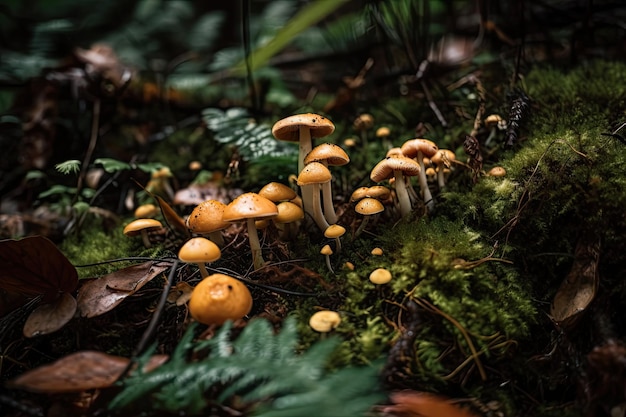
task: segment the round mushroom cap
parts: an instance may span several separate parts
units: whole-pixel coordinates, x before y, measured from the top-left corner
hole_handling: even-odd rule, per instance
[[[417,157],[418,153],[421,152],[423,156],[431,158],[439,149],[437,145],[433,142],[426,139],[417,138],[406,141],[401,147],[401,151],[406,157],[413,158]]]
[[[384,186],[380,185],[373,185],[375,186],[368,187],[366,191],[366,196],[382,200],[389,198],[391,191],[390,189]]]
[[[506,175],[506,169],[500,166],[496,166],[492,168],[487,172],[488,177],[489,176],[496,177],[502,177]]]
[[[371,282],[377,285],[385,284],[391,281],[392,277],[391,273],[386,269],[382,268],[378,268],[371,272],[369,278]]]
[[[193,233],[203,234],[225,229],[230,226],[230,223],[222,220],[222,216],[226,205],[220,201],[211,199],[202,202],[196,206],[186,220],[187,228]]]
[[[375,135],[377,136],[375,137],[385,138],[389,136],[391,132],[389,128],[389,127],[384,126],[377,128]]]
[[[325,137],[333,133],[335,129],[334,124],[328,119],[320,115],[312,113],[305,113],[290,116],[275,123],[272,128],[272,134],[276,139],[281,140],[295,142],[299,142],[299,131],[300,127],[309,127],[311,138],[320,138]]]
[[[259,190],[258,194],[274,202],[277,202],[291,200],[297,197],[297,193],[287,185],[277,182],[270,182],[265,185]]]
[[[277,206],[278,212],[277,216],[273,218],[273,221],[278,224],[289,223],[304,219],[304,212],[302,208],[296,204],[288,201],[282,201]]]
[[[404,156],[400,147],[391,147],[386,153],[386,157],[392,156],[395,155],[399,155]]]
[[[221,258],[221,250],[215,243],[203,237],[195,237],[188,240],[180,249],[178,253],[178,257],[182,262],[193,263],[211,263]]]
[[[341,318],[338,312],[327,310],[323,310],[315,313],[310,317],[309,322],[310,327],[315,331],[324,333],[329,332],[337,327],[341,322]]]
[[[324,232],[324,237],[333,239],[338,238],[344,235],[346,231],[346,229],[342,226],[337,224],[333,224],[326,228]]]
[[[365,197],[358,202],[355,207],[355,211],[360,214],[365,215],[373,215],[384,211],[384,207],[382,203],[375,198]]]
[[[439,166],[442,164],[447,167],[449,167],[451,161],[456,159],[454,152],[448,149],[439,149],[435,155],[430,158],[433,164]]]
[[[349,157],[345,151],[338,145],[329,143],[323,143],[313,148],[304,158],[304,164],[308,164],[311,162],[324,162],[330,166],[340,166],[348,164],[350,161]]]
[[[320,251],[320,254],[325,255],[332,255],[333,253],[332,249],[331,249],[330,245],[326,244],[327,245],[324,245]]]
[[[252,308],[253,300],[250,292],[244,283],[234,278],[223,274],[213,274],[204,279],[193,288],[189,302],[189,312],[194,319],[199,322],[208,325],[220,325],[229,320],[237,320],[242,318],[249,313]]]
[[[491,114],[485,118],[484,121],[485,126],[489,128],[495,127],[507,122],[499,115],[497,114]]]
[[[350,202],[355,202],[360,200],[363,198],[367,197],[368,188],[369,187],[363,186],[354,190],[350,198]]]
[[[302,186],[302,185],[319,184],[330,182],[332,178],[332,175],[329,170],[326,166],[319,162],[311,162],[305,166],[298,176],[297,181],[297,185]]]
[[[371,250],[371,254],[375,256],[379,256],[383,255],[383,251],[380,247],[376,247]]]
[[[242,194],[237,197],[225,207],[222,216],[222,220],[228,222],[235,222],[245,220],[250,218],[257,219],[276,216],[278,212],[277,206],[272,201],[253,192],[248,192]]]
[[[393,155],[388,157],[387,157],[378,163],[372,170],[370,174],[371,181],[378,182],[394,177],[394,172],[400,170],[404,176],[415,176],[419,174],[420,170],[419,164],[414,160],[405,156]]]
[[[142,231],[146,231],[158,229],[162,227],[162,223],[157,220],[153,219],[136,219],[124,227],[123,231],[124,235],[129,236],[135,236],[140,235]]]
[[[156,216],[159,212],[159,209],[153,204],[143,204],[136,208],[134,212],[134,216],[137,218],[152,218]]]

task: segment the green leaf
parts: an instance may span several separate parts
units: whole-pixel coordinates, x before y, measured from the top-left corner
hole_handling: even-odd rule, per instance
[[[61,173],[66,175],[69,174],[74,173],[74,174],[79,172],[80,170],[81,162],[78,160],[68,160],[66,161],[55,165],[55,169]]]
[[[104,170],[108,173],[114,173],[118,171],[126,170],[131,169],[130,164],[110,158],[99,158],[94,161],[94,164],[102,166]]]

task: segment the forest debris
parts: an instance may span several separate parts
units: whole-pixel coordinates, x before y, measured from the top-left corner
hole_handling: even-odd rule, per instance
[[[111,386],[119,377],[129,364],[129,359],[96,351],[79,351],[64,357],[52,363],[31,370],[24,373],[8,383],[9,387],[40,393],[66,393],[79,392],[91,389],[105,388]],[[168,357],[164,355],[153,355],[145,366],[144,371],[148,372],[162,364]]]
[[[49,303],[45,303],[40,305],[34,310],[30,314],[25,323],[23,329],[23,333],[25,337],[33,337],[51,333],[61,328],[74,317],[77,307],[76,299],[70,293],[62,293],[57,299]]]
[[[562,327],[566,328],[574,326],[582,314],[593,300],[596,294],[599,283],[599,275],[598,268],[600,252],[600,239],[596,237],[592,239],[584,237],[578,241],[574,254],[574,262],[569,272],[557,291],[551,306],[550,316]]]
[[[165,262],[157,263],[149,261],[144,263],[121,269],[86,283],[79,289],[78,298],[78,310],[81,316],[91,318],[105,313],[111,310],[121,303],[125,298],[135,293],[155,277],[169,268],[170,264]]]
[[[383,415],[397,417],[475,417],[476,415],[468,410],[456,405],[451,399],[438,395],[430,393],[410,390],[404,390],[390,393],[390,398],[393,404],[382,407]]]
[[[45,302],[56,299],[59,293],[74,291],[78,283],[78,275],[76,269],[65,256],[61,253],[53,242],[43,236],[32,236],[17,240],[8,240],[0,241],[0,262],[3,266],[0,272],[0,288],[28,296],[35,296],[43,294]]]

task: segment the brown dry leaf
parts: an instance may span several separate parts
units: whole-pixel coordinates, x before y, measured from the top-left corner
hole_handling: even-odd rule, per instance
[[[44,301],[54,300],[61,293],[74,291],[78,283],[78,275],[76,269],[65,256],[61,253],[53,242],[42,236],[32,236],[17,240],[6,240],[0,241],[0,262],[3,266],[0,270],[0,288],[28,296],[44,295]]]
[[[51,333],[61,328],[74,317],[77,307],[76,299],[70,293],[62,293],[57,299],[52,302],[39,305],[36,309],[31,312],[24,325],[23,330],[24,337],[33,337]]]
[[[171,265],[166,262],[156,262],[149,261],[144,263],[124,268],[86,283],[79,289],[78,296],[78,310],[81,316],[89,318],[103,314],[113,309],[127,297],[133,294],[158,275],[168,269]]]
[[[574,325],[582,312],[585,311],[594,298],[599,284],[599,276],[598,267],[600,252],[600,239],[591,240],[582,238],[577,244],[575,251],[573,264],[568,274],[565,279],[561,284],[555,296],[552,304],[550,313],[553,318],[558,324],[566,327]]]
[[[179,216],[176,212],[164,199],[157,195],[151,194],[156,200],[160,208],[164,218],[169,226],[175,231],[184,235],[189,235],[189,231],[185,224],[184,220]]]
[[[193,292],[193,287],[186,282],[182,281],[173,287],[168,295],[167,302],[174,303],[178,306],[180,306],[188,302],[191,296],[192,290]]]
[[[26,372],[8,383],[9,387],[40,393],[65,393],[78,392],[91,389],[104,388],[111,386],[119,377],[129,364],[129,359],[96,351],[80,351],[64,357],[50,364],[39,367]],[[144,371],[149,372],[167,360],[167,355],[154,355],[146,365]]]
[[[466,409],[456,405],[449,399],[445,397],[429,393],[410,390],[400,391],[391,393],[390,398],[394,405],[384,406],[383,409],[386,415],[401,417],[477,417],[475,414]]]

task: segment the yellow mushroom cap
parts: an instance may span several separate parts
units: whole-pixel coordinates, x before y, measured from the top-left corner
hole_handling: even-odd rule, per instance
[[[381,256],[383,254],[383,250],[379,247],[376,247],[372,249],[371,254],[375,256]]]
[[[385,284],[391,281],[392,277],[391,273],[387,270],[383,268],[378,268],[371,272],[369,278],[371,282],[377,285]]]
[[[426,139],[416,138],[407,141],[401,146],[401,150],[404,155],[410,158],[414,158],[417,157],[418,153],[421,152],[423,156],[431,157],[436,154],[439,148],[435,143]]]
[[[311,162],[320,162],[325,163],[330,166],[341,166],[349,163],[350,159],[346,152],[338,145],[329,143],[325,143],[318,145],[307,154],[304,159],[304,164],[308,164]]]
[[[143,231],[154,230],[162,227],[162,223],[157,220],[153,219],[137,219],[127,225],[123,230],[124,235],[129,236],[135,236],[139,235]]]
[[[277,216],[273,218],[273,221],[278,224],[295,222],[304,218],[304,212],[302,208],[296,204],[288,201],[282,201],[277,206],[278,212]]]
[[[153,204],[144,204],[137,207],[137,208],[134,212],[134,216],[139,219],[140,218],[150,218],[154,217],[159,213],[159,209]]]
[[[244,283],[234,278],[223,274],[213,274],[204,279],[193,289],[189,302],[189,312],[194,319],[199,322],[208,325],[220,325],[229,320],[237,320],[242,318],[249,313],[252,308],[253,300],[250,292]]]
[[[320,251],[320,254],[325,255],[331,255],[334,253],[331,248],[327,243],[326,245],[324,245]]]
[[[327,238],[332,238],[332,239],[341,237],[345,234],[346,230],[343,226],[336,224],[331,224],[324,232],[324,236]]]
[[[372,181],[379,182],[394,177],[396,171],[401,171],[404,176],[415,176],[419,174],[420,170],[419,164],[414,160],[406,156],[392,155],[382,160],[371,170],[370,177]]]
[[[432,163],[438,166],[444,165],[449,168],[451,166],[449,161],[456,160],[454,152],[448,149],[439,149],[436,154],[431,157]]]
[[[376,131],[375,135],[378,137],[384,138],[390,135],[390,133],[391,133],[389,128],[385,126],[381,127],[379,127]]]
[[[220,201],[211,199],[202,202],[196,206],[186,220],[187,226],[191,232],[202,234],[221,230],[230,226],[230,223],[222,220],[222,216],[226,205]]]
[[[222,220],[228,222],[236,222],[251,218],[254,219],[258,219],[277,216],[278,212],[277,206],[270,200],[255,193],[249,192],[240,195],[226,206],[222,215]]]
[[[487,172],[488,177],[489,176],[496,177],[502,177],[506,175],[506,169],[500,166],[496,166],[492,168]]]
[[[179,250],[178,256],[181,261],[189,263],[198,263],[213,262],[221,258],[221,250],[215,243],[203,237],[195,237],[188,240]]]
[[[384,211],[384,207],[381,202],[374,198],[366,197],[361,200],[356,204],[355,209],[356,212],[363,215],[371,215],[379,213]]]
[[[315,313],[310,317],[309,322],[310,327],[315,331],[324,333],[329,332],[337,327],[341,322],[341,317],[337,312],[328,310],[323,310]]]
[[[299,186],[313,184],[321,184],[332,181],[332,176],[328,168],[319,162],[312,162],[307,164],[304,168],[300,173],[297,179],[297,183]]]
[[[297,193],[292,189],[286,185],[278,182],[270,182],[265,185],[259,190],[258,194],[274,202],[277,202],[291,200],[297,197]]]
[[[334,124],[328,119],[320,115],[312,113],[307,113],[303,114],[299,114],[287,117],[275,123],[272,128],[272,133],[275,138],[279,140],[298,142],[299,140],[299,130],[301,126],[309,128],[311,138],[321,138],[329,135],[333,133],[335,129]]]

